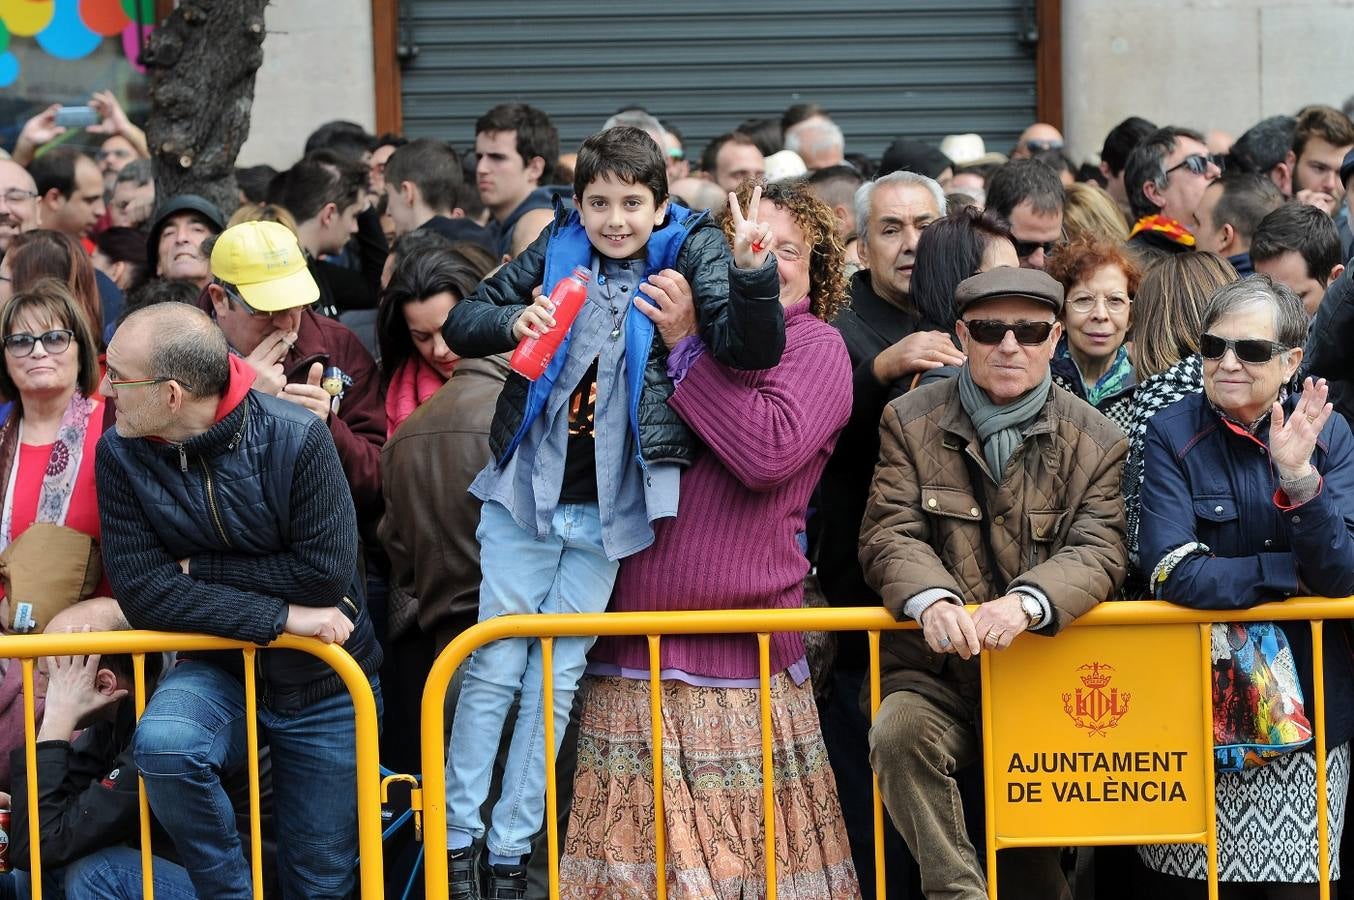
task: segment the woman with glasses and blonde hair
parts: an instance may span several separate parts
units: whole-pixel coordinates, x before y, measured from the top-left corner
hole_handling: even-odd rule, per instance
[[[4,363],[0,370],[0,399],[13,403],[11,415],[0,428],[0,480],[4,492],[0,507],[0,632],[42,631],[53,614],[79,600],[110,592],[96,562],[100,527],[95,486],[95,448],[102,432],[103,402],[97,392],[100,376],[97,341],[78,304],[61,281],[48,278],[12,295],[0,313]],[[10,749],[22,745],[22,728],[17,733],[0,735],[0,791],[8,791]],[[19,667],[0,662],[6,685],[19,675]],[[12,693],[0,687],[0,696]]]
[[[1126,431],[1130,424],[1136,382],[1126,342],[1133,319],[1133,302],[1140,278],[1140,269],[1121,244],[1083,236],[1049,258],[1045,270],[1065,287],[1065,302],[1061,315],[1065,331],[1050,367],[1054,383],[1087,401]]]

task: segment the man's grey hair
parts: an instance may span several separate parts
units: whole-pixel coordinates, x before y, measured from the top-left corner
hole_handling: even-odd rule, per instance
[[[137,310],[128,316],[122,327],[134,322],[146,325],[145,333],[151,344],[148,358],[151,377],[173,380],[189,393],[199,397],[219,396],[229,381],[230,349],[224,334],[210,316],[196,307],[180,303],[159,303]]]
[[[866,181],[856,190],[854,202],[857,236],[862,244],[866,243],[873,193],[879,186],[896,185],[914,185],[922,187],[930,193],[934,199],[939,216],[945,215],[947,207],[944,191],[936,180],[920,174],[908,171],[898,171],[883,176],[873,181]]]
[[[133,183],[138,187],[153,183],[154,175],[152,160],[146,159],[136,159],[127,163],[119,172],[116,178],[116,184]]]
[[[840,128],[829,119],[815,117],[793,126],[785,132],[784,148],[804,157],[806,151],[811,155],[833,148],[844,150],[845,146],[844,136]]]
[[[602,131],[619,126],[627,126],[637,128],[648,133],[658,146],[661,152],[665,148],[663,137],[666,131],[657,118],[648,113],[638,110],[626,110],[609,117],[602,127]],[[666,161],[667,155],[664,150],[663,154]]]
[[[1207,331],[1223,317],[1261,303],[1273,310],[1275,322],[1275,342],[1289,349],[1303,346],[1307,335],[1309,322],[1301,299],[1289,287],[1262,274],[1254,274],[1219,287],[1206,304],[1203,311],[1203,330]]]

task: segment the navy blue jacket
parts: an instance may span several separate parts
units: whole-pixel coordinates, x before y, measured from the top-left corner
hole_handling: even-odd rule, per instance
[[[1149,574],[1171,550],[1196,541],[1209,547],[1210,554],[1195,553],[1176,566],[1157,594],[1163,599],[1197,609],[1244,609],[1302,594],[1339,598],[1354,594],[1354,437],[1342,417],[1332,415],[1321,433],[1311,462],[1323,478],[1319,495],[1298,507],[1281,506],[1277,494],[1279,480],[1266,447],[1268,422],[1255,437],[1223,420],[1199,391],[1154,414],[1147,426],[1139,537],[1143,571]],[[1345,622],[1330,622],[1325,629],[1326,689],[1328,746],[1337,746],[1354,735],[1354,656]],[[1311,634],[1305,623],[1282,623],[1292,647],[1310,714],[1312,701]],[[1291,410],[1297,399],[1291,397],[1286,407]]]
[[[236,407],[204,433],[180,445],[124,437],[110,430],[98,444],[96,466],[105,568],[124,615],[135,628],[198,632],[266,644],[282,631],[288,604],[338,607],[355,622],[345,648],[369,676],[379,667],[381,655],[364,602],[358,567],[358,540],[353,502],[328,428],[312,412],[250,389]],[[265,702],[280,712],[296,709],[344,689],[340,678],[325,663],[302,651],[270,650],[258,654]],[[240,654],[231,652],[212,655],[222,667],[239,674]],[[189,576],[182,573],[177,560],[190,560]]]

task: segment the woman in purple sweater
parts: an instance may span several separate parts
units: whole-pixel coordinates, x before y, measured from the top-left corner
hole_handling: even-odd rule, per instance
[[[668,366],[677,388],[669,402],[707,447],[682,479],[678,516],[657,523],[655,544],[622,563],[609,608],[620,611],[792,608],[802,605],[804,577],[810,567],[799,545],[807,504],[851,408],[851,369],[844,342],[828,322],[844,301],[843,253],[829,209],[799,185],[771,184],[762,190],[745,183],[722,223],[728,236],[742,223],[741,209],[757,209],[756,221],[769,223],[786,319],[786,346],[779,366],[756,372],[731,370],[704,352],[682,284],[666,283],[649,312],[671,350]],[[765,892],[758,650],[754,635],[664,637],[661,642],[665,828],[669,898],[763,897]],[[643,637],[600,639],[589,658],[573,800],[561,872],[562,897],[652,898],[656,893],[648,644]],[[771,698],[775,784],[777,892],[784,900],[856,897],[859,892],[799,635],[781,633],[771,639]]]

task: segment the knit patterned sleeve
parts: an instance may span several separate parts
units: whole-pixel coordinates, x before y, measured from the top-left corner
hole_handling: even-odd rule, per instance
[[[731,369],[707,354],[696,359],[669,402],[737,479],[752,491],[771,491],[792,479],[816,454],[833,445],[850,412],[851,368],[844,344],[836,331],[825,326],[788,343],[778,366],[755,374]]]

